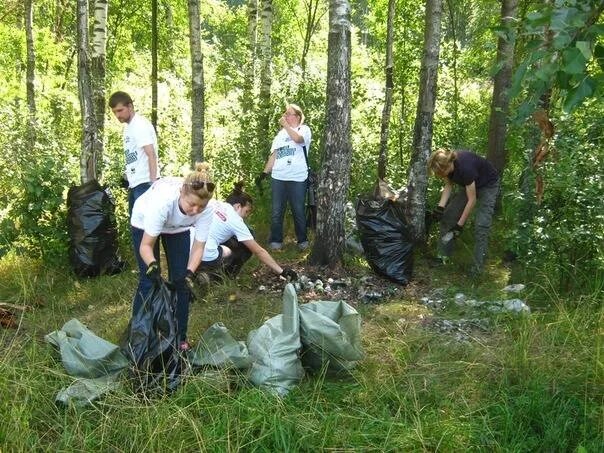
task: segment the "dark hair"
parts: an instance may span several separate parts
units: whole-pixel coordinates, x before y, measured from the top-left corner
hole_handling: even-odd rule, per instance
[[[240,182],[235,183],[234,188],[230,195],[226,198],[226,202],[232,205],[239,204],[243,207],[254,204],[252,197],[243,191],[244,183],[243,181],[238,181]]]
[[[126,106],[133,104],[133,100],[128,93],[122,91],[118,91],[113,93],[110,97],[108,101],[110,108],[115,108],[119,104]]]

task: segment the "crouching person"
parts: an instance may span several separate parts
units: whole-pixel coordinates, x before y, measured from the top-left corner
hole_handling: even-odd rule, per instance
[[[253,199],[243,191],[243,182],[238,182],[233,191],[224,202],[217,202],[213,212],[211,223],[200,269],[215,275],[217,270],[231,277],[236,276],[245,262],[253,255],[284,279],[297,280],[297,275],[295,271],[287,267],[281,267],[264,248],[256,242],[252,233],[244,221],[253,208]]]
[[[177,295],[176,315],[180,349],[186,351],[190,347],[187,341],[187,332],[189,309],[191,294],[189,287],[195,271],[200,264],[212,219],[212,213],[217,200],[211,200],[215,186],[210,177],[209,163],[197,163],[194,171],[185,178],[166,178],[156,181],[134,204],[131,222],[134,252],[138,262],[140,277],[133,304],[133,313],[137,312],[153,285],[161,279],[159,260],[159,237],[165,252],[169,279],[174,283]],[[194,227],[194,238],[192,246],[190,227]]]

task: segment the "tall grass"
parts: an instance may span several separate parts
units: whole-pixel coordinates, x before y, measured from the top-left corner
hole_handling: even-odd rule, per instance
[[[131,290],[137,277],[130,273],[77,282],[65,271],[47,271],[37,263],[25,263],[17,257],[0,261],[0,300],[25,303],[40,296],[45,302],[25,312],[19,329],[2,330],[0,360],[0,450],[5,451],[335,451],[603,451],[603,388],[601,355],[603,310],[596,296],[585,298],[579,306],[550,293],[550,309],[526,317],[492,316],[490,332],[472,332],[472,341],[462,343],[426,327],[422,320],[435,315],[411,299],[396,300],[383,305],[361,307],[366,357],[350,375],[336,377],[323,373],[309,376],[283,400],[245,384],[244,376],[223,372],[201,372],[190,376],[175,394],[152,400],[143,400],[130,393],[128,385],[85,408],[57,406],[53,401],[57,391],[73,381],[64,372],[56,352],[42,340],[44,334],[57,329],[72,316],[83,320],[99,335],[116,343],[129,315]],[[279,294],[258,295],[246,290],[244,280],[238,289],[229,283],[215,288],[205,302],[192,305],[191,330],[193,340],[212,322],[222,320],[239,339],[280,309]],[[453,316],[453,309],[447,308],[437,316]],[[226,302],[232,293],[238,294],[236,302]]]

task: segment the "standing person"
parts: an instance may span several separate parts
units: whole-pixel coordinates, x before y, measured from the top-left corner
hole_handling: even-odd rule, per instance
[[[473,262],[470,272],[473,276],[479,275],[482,271],[488,247],[488,241],[492,218],[499,190],[499,178],[496,170],[491,163],[484,158],[468,151],[455,151],[444,149],[440,149],[432,153],[428,164],[429,168],[437,177],[442,178],[445,182],[438,205],[433,212],[435,218],[440,219],[439,259],[443,260],[451,256],[455,239],[461,232],[470,214],[478,202],[475,224],[475,238]],[[459,190],[451,197],[453,189],[453,183],[464,188]]]
[[[286,204],[289,203],[294,219],[295,232],[299,249],[304,251],[309,246],[307,234],[305,211],[305,200],[307,188],[308,169],[307,158],[311,141],[311,130],[304,122],[304,115],[300,107],[294,104],[288,104],[279,121],[282,128],[273,140],[271,151],[263,172],[255,179],[258,186],[269,174],[273,177],[271,181],[272,193],[272,212],[269,245],[272,250],[282,249],[283,239],[283,221]]]
[[[265,264],[281,277],[288,279],[297,280],[297,274],[290,268],[280,266],[265,249],[256,242],[249,228],[244,221],[253,208],[253,199],[243,191],[243,182],[238,182],[233,191],[226,199],[226,202],[217,202],[213,212],[213,218],[211,223],[200,269],[207,270],[213,270],[222,269],[228,276],[235,276],[240,270],[243,265],[253,254],[257,256],[259,260]]]
[[[177,294],[176,316],[181,350],[188,350],[187,333],[189,306],[191,295],[188,282],[192,280],[195,272],[201,261],[216,200],[211,200],[215,186],[211,180],[208,163],[197,163],[194,171],[185,178],[164,178],[153,184],[150,189],[138,198],[134,205],[131,221],[135,255],[137,259],[140,273],[139,282],[133,305],[133,314],[137,312],[155,282],[160,279],[159,250],[157,239],[160,237],[166,256],[169,280],[174,283]],[[190,227],[194,227],[194,239],[192,247]]]
[[[145,118],[135,112],[132,99],[126,92],[118,91],[109,96],[109,104],[116,118],[122,123],[126,123],[123,133],[123,146],[125,154],[125,175],[128,181],[128,194],[129,214],[131,215],[134,204],[137,198],[143,194],[159,177],[158,148],[156,132],[151,123]]]

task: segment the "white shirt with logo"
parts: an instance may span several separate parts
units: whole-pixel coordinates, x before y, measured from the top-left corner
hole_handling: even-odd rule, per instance
[[[134,205],[131,220],[131,225],[145,231],[148,235],[156,237],[162,234],[173,234],[188,231],[192,226],[195,231],[195,239],[203,243],[207,240],[213,213],[217,200],[210,199],[206,207],[198,214],[191,216],[184,214],[181,210],[178,203],[183,182],[183,178],[167,177],[157,181],[142,195],[136,201]]]
[[[303,146],[306,146],[306,153],[310,151],[311,133],[310,129],[307,125],[303,124],[295,129],[304,139],[304,143],[296,143],[289,135],[285,129],[281,129],[272,142],[271,152],[275,152],[275,161],[272,170],[271,176],[275,179],[285,181],[305,181],[308,177],[307,164],[305,159]]]
[[[157,167],[157,176],[159,179],[158,149],[157,137],[153,126],[147,119],[135,113],[132,118],[125,126],[123,136],[123,144],[126,164],[125,169],[130,188],[133,188],[143,183],[150,182],[149,163],[149,159],[143,148],[145,146],[152,145],[155,151]]]
[[[205,261],[212,261],[219,257],[218,247],[233,236],[240,242],[254,239],[249,229],[242,218],[235,210],[231,204],[224,202],[216,202],[213,212],[212,219],[202,260]]]

